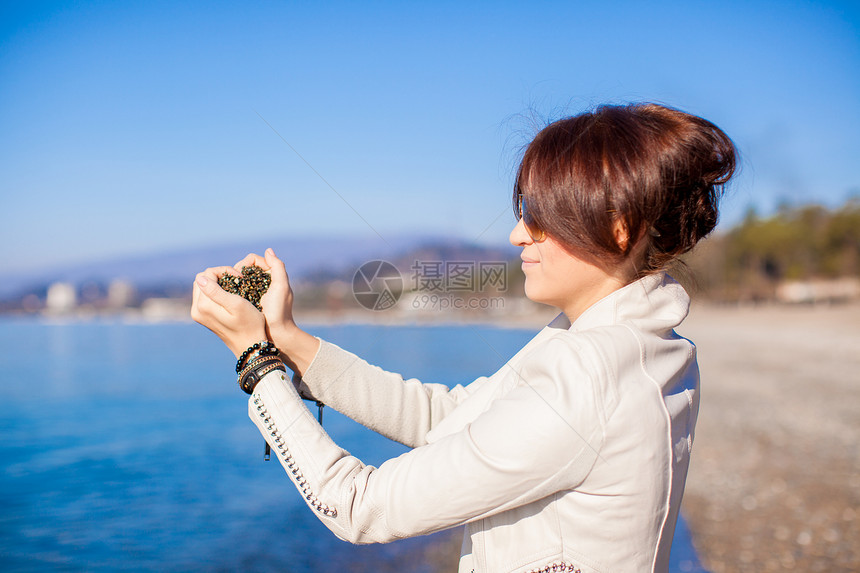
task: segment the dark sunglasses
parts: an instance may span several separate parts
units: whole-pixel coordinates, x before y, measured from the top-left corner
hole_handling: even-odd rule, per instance
[[[526,201],[523,195],[519,193],[518,201],[519,218],[523,221],[525,229],[534,242],[543,242],[546,238],[546,232],[538,226],[535,220],[528,210]]]

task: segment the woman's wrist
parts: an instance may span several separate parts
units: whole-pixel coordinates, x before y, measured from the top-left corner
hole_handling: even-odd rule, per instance
[[[317,338],[299,328],[295,323],[275,328],[270,328],[271,339],[278,348],[288,367],[301,377],[315,357],[319,349],[320,343]]]
[[[233,337],[233,340],[227,340],[222,337],[228,347],[233,353],[237,359],[241,357],[243,353],[246,349],[254,344],[268,339],[266,329],[262,328],[258,331],[250,331],[239,336]]]
[[[238,358],[236,366],[236,372],[240,373],[243,368],[259,357],[266,356],[277,356],[280,352],[273,343],[267,339],[263,339],[249,346]]]

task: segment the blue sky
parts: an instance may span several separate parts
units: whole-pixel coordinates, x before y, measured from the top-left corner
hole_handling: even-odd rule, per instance
[[[593,2],[405,3],[383,2],[325,3],[262,1],[246,3],[148,2],[3,2],[0,6],[0,261],[5,269],[29,270],[108,257],[243,241],[288,235],[364,234],[390,236],[406,231],[426,231],[492,243],[506,241],[511,224],[509,191],[517,153],[532,133],[534,121],[575,113],[598,103],[651,100],[676,106],[715,121],[737,142],[743,157],[742,172],[724,206],[723,225],[736,222],[751,204],[766,214],[782,201],[840,204],[860,187],[860,11],[854,2]]]

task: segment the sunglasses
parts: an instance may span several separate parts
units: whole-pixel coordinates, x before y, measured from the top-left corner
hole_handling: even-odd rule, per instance
[[[527,204],[523,195],[519,193],[518,200],[518,204],[519,218],[523,221],[525,229],[534,242],[541,242],[545,240],[547,236],[545,231],[538,226],[534,218],[530,213],[527,207]]]

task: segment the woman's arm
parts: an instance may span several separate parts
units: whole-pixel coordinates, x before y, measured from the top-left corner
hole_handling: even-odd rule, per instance
[[[294,388],[283,376],[269,375],[260,382],[249,400],[249,415],[272,446],[285,469],[317,516],[338,536],[354,543],[382,542],[427,533],[486,517],[579,485],[597,460],[603,437],[598,401],[590,380],[575,354],[559,360],[553,349],[522,369],[516,386],[463,429],[384,463],[378,469],[367,465],[334,444],[305,407]]]
[[[365,426],[387,437],[410,447],[425,445],[427,433],[460,403],[482,386],[488,379],[482,377],[465,387],[458,385],[453,388],[437,383],[423,383],[416,379],[404,380],[401,375],[385,371],[327,341],[319,340],[319,349],[313,361],[305,371],[300,388],[302,396],[312,396]]]
[[[282,372],[270,372],[257,384],[249,401],[249,413],[309,505],[337,536],[356,543],[380,542],[427,533],[498,513],[578,485],[587,475],[598,456],[603,439],[602,414],[592,383],[593,364],[583,368],[579,349],[551,344],[541,345],[542,352],[531,353],[513,388],[462,429],[375,467],[367,466],[333,443],[305,406],[293,385]],[[221,290],[214,281],[222,269],[207,269],[196,281],[192,316],[215,332],[237,356],[258,338],[265,324],[260,313],[244,299]],[[376,368],[365,363],[355,366],[360,370]],[[312,359],[305,368],[312,371]]]

